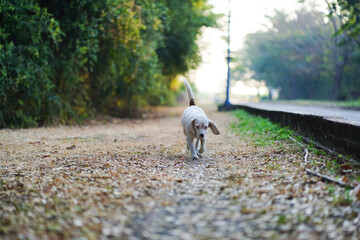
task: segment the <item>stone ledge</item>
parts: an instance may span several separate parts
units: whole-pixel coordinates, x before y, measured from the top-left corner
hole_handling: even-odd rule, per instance
[[[346,122],[336,121],[330,120],[320,116],[287,112],[283,111],[277,111],[267,110],[259,108],[255,108],[244,105],[232,105],[228,106],[220,105],[218,108],[219,111],[226,111],[238,109],[243,109],[254,115],[259,115],[283,126],[287,126],[291,129],[304,136],[315,141],[324,146],[336,152],[353,156],[355,159],[360,160],[360,127]]]

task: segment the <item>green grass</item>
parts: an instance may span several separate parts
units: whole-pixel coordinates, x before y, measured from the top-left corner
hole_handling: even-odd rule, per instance
[[[288,219],[286,215],[282,214],[281,213],[278,217],[277,224],[282,225],[282,224],[286,224],[288,221]]]
[[[287,128],[283,128],[276,124],[268,120],[258,116],[251,115],[243,110],[237,110],[233,113],[239,120],[238,122],[232,125],[233,130],[242,135],[248,138],[252,138],[256,145],[263,146],[268,146],[279,140],[288,140],[291,135],[292,137],[292,131]]]

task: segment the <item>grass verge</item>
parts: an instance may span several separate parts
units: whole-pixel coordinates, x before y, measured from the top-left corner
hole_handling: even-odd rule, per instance
[[[352,183],[356,185],[360,183],[360,164],[349,157],[345,157],[340,154],[329,153],[315,146],[314,142],[312,141],[308,143],[303,142],[301,138],[295,135],[293,131],[287,128],[284,128],[279,125],[261,117],[252,115],[243,110],[237,110],[232,113],[238,118],[238,122],[232,124],[232,128],[240,137],[248,139],[250,144],[254,144],[258,151],[270,151],[277,159],[282,158],[288,158],[289,154],[297,155],[302,159],[304,155],[303,148],[307,149],[309,153],[308,159],[308,163],[305,167],[316,171],[326,175],[332,176],[346,183]],[[303,145],[303,147],[291,140],[291,137],[295,139]]]
[[[288,141],[293,132],[287,128],[283,128],[279,125],[261,117],[257,116],[250,115],[250,114],[243,110],[238,110],[233,113],[240,120],[236,123],[232,124],[232,129],[236,132],[244,136],[252,141],[257,145],[264,146],[268,146],[272,145],[277,142],[282,141]]]

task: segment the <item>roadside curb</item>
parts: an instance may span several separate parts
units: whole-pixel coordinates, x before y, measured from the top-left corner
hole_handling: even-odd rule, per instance
[[[228,105],[230,106],[221,105],[217,107],[219,111],[228,111],[238,109],[243,109],[252,114],[261,116],[281,125],[286,126],[300,134],[319,143],[320,144],[336,152],[353,156],[355,159],[360,160],[360,126],[354,125],[350,123],[330,120],[320,116],[306,114],[292,113],[283,111],[269,110],[251,107],[246,105]]]

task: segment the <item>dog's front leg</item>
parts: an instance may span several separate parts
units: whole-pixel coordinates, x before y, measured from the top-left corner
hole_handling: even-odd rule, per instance
[[[198,160],[200,158],[197,155],[197,151],[196,151],[194,146],[193,143],[193,139],[191,137],[187,137],[187,142],[189,150],[190,149],[193,161],[194,160]]]
[[[195,147],[196,155],[200,158],[202,158],[201,152],[199,150],[199,145],[200,139],[198,139],[197,138]]]
[[[205,151],[205,139],[201,139],[200,142],[201,140],[201,145],[199,151],[197,152],[202,153]]]
[[[195,149],[198,157],[201,158],[203,157],[201,153],[205,151],[200,149],[203,149],[203,139],[197,139]],[[201,142],[201,146],[199,150],[199,142]]]
[[[196,152],[198,152],[199,146],[199,139],[196,139],[196,143],[195,148]]]

